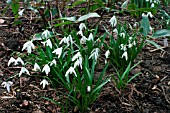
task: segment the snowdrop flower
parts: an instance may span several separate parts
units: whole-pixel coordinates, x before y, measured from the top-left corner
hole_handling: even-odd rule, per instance
[[[73,56],[72,61],[74,61],[80,57],[82,57],[79,51],[78,53]]]
[[[125,33],[120,33],[120,36],[124,38],[125,38]]]
[[[122,55],[122,59],[124,56],[127,62],[128,57],[127,52],[126,50]]]
[[[71,43],[69,44],[73,44],[73,40],[71,35],[70,34],[67,38],[67,40]]]
[[[50,66],[55,65],[56,67],[57,64],[55,59],[50,62]]]
[[[133,46],[130,42],[128,45],[128,48],[131,48]]]
[[[110,54],[110,51],[108,49],[105,54],[106,60],[109,56]]]
[[[115,28],[113,31],[114,34],[115,32],[117,36],[118,34],[118,30]]]
[[[79,30],[82,31],[84,29],[86,29],[86,27],[84,23],[81,23],[79,26]]]
[[[152,13],[150,12],[148,12],[147,15],[148,16],[151,18],[153,17]]]
[[[73,67],[70,67],[67,71],[65,75],[66,77],[70,74],[74,73],[74,74],[77,78],[77,75]]]
[[[99,48],[94,48],[96,49],[93,49],[89,58],[89,59],[94,57],[95,61],[97,61],[97,59],[99,56]]]
[[[54,54],[58,55],[58,57],[59,59],[62,53],[62,47],[61,47],[56,49],[51,53],[56,53]]]
[[[82,57],[79,57],[74,64],[74,68],[77,68],[75,67],[80,66],[81,70],[82,68]]]
[[[84,36],[82,31],[78,31],[77,34],[77,35]]]
[[[40,86],[42,83],[43,86],[43,90],[47,84],[48,85],[49,85],[48,81],[45,79],[44,79],[40,82]]]
[[[7,82],[3,82],[1,85],[5,88],[7,89],[8,93],[10,93],[10,86],[14,83],[10,81]]]
[[[122,44],[121,43],[120,48],[121,50],[126,51],[127,47],[126,49],[126,45]]]
[[[60,42],[59,44],[61,45],[63,43],[67,43],[65,44],[69,45],[69,41],[68,38],[64,37]]]
[[[39,65],[36,63],[34,65],[33,71],[36,71],[41,70]]]
[[[12,56],[8,62],[8,66],[12,63],[14,63],[14,65],[18,65],[19,61],[23,66],[24,64],[23,60],[19,57],[15,60]]]
[[[87,92],[90,92],[91,91],[91,87],[89,86],[87,86]]]
[[[111,23],[112,27],[115,27],[117,23],[117,20],[115,16],[114,16],[108,21]]]
[[[80,43],[83,44],[85,44],[87,39],[85,36],[82,36],[81,40],[80,38]]]
[[[154,3],[152,3],[151,6],[151,8],[154,8]]]
[[[41,43],[45,46],[49,46],[52,50],[52,43],[50,39],[46,40],[48,41],[42,42]]]
[[[133,41],[133,45],[136,45],[136,41]]]
[[[23,9],[17,13],[20,14],[18,15],[22,16],[24,11],[24,9]]]
[[[142,13],[142,17],[147,17],[149,16],[144,13]]]
[[[94,39],[93,34],[91,32],[87,40],[89,41],[93,41]]]
[[[50,37],[51,37],[51,35],[49,31],[47,30],[46,30],[42,33],[42,37],[43,35],[46,39]]]
[[[42,71],[43,73],[45,70],[46,75],[48,75],[50,71],[50,68],[47,63],[43,68]]]
[[[22,51],[26,49],[27,51],[27,53],[31,53],[32,49],[35,49],[35,47],[33,43],[32,44],[32,40],[27,42],[23,45]]]
[[[29,71],[24,67],[21,67],[20,74],[19,72],[19,77],[24,73],[28,74],[29,75],[30,75]]]

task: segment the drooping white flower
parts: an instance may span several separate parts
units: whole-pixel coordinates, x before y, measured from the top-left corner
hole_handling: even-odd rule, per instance
[[[34,65],[33,71],[36,71],[41,70],[39,65],[36,63]]]
[[[87,39],[85,36],[82,36],[81,40],[80,38],[80,43],[83,44],[85,44]]]
[[[91,32],[87,40],[89,41],[93,41],[94,39],[93,34]]]
[[[128,58],[127,51],[126,51],[122,54],[122,58],[125,57],[126,62]]]
[[[49,39],[44,42],[40,42],[45,46],[49,46],[52,50],[52,43],[50,39]]]
[[[19,61],[23,66],[24,64],[23,60],[19,57],[15,60],[15,64],[13,65],[18,65]]]
[[[15,60],[12,56],[8,62],[8,67],[11,63],[15,63]]]
[[[87,86],[87,92],[90,92],[91,91],[91,87],[89,86]]]
[[[51,53],[56,53],[54,54],[58,55],[58,57],[59,59],[62,53],[62,47],[61,47],[56,49]]]
[[[84,36],[83,33],[83,31],[79,31],[78,30],[77,35]]]
[[[111,23],[112,27],[115,27],[117,24],[117,20],[115,16],[114,16],[108,21]]]
[[[55,65],[56,67],[57,64],[55,59],[54,59],[50,62],[50,66]]]
[[[74,74],[77,78],[77,75],[73,67],[70,67],[67,71],[65,75],[66,76],[68,76],[70,74],[74,73]]]
[[[128,46],[128,48],[130,48],[134,45],[130,43],[129,43]]]
[[[96,62],[99,56],[99,48],[94,48],[96,49],[93,49],[89,58],[89,59],[94,57],[94,58]]]
[[[86,29],[86,25],[83,23],[82,22],[79,26],[79,30],[82,31],[84,29]]]
[[[148,17],[148,15],[144,13],[142,13],[142,17]]]
[[[106,60],[109,56],[110,54],[110,51],[108,49],[105,54]]]
[[[45,64],[45,65],[42,70],[42,72],[43,72],[47,73],[45,74],[48,75],[50,71],[50,67],[47,65],[49,64]]]
[[[73,56],[72,61],[74,61],[80,57],[82,57],[80,53],[81,52],[78,52]]]
[[[60,43],[60,46],[63,42],[64,43],[68,45],[69,45],[69,39],[65,37],[60,41],[59,45]]]
[[[23,45],[22,51],[26,49],[27,51],[27,53],[31,53],[32,49],[35,49],[35,47],[33,43],[32,44],[32,40],[27,42]]]
[[[113,34],[114,32],[117,36],[118,34],[118,30],[116,28],[113,30]]]
[[[153,18],[153,16],[151,12],[148,12],[147,15],[148,17]]]
[[[151,8],[154,8],[154,3],[152,3],[151,6]]]
[[[126,45],[122,44],[121,43],[120,48],[121,50],[126,51],[127,47],[126,49]]]
[[[74,64],[74,68],[76,68],[78,65],[82,70],[82,57],[79,57]]]
[[[42,37],[43,35],[47,40],[50,36],[51,38],[51,35],[49,31],[47,30],[46,30],[42,33]]]
[[[125,38],[125,33],[120,33],[120,36],[123,38]]]
[[[29,75],[30,75],[29,71],[24,67],[21,67],[20,74],[19,72],[19,77],[24,73],[28,74]]]
[[[47,84],[48,85],[49,85],[48,81],[45,79],[43,79],[40,83],[40,85],[43,85],[43,90]]]
[[[7,89],[8,93],[10,93],[10,86],[14,83],[10,81],[6,81],[8,82],[3,82],[1,85],[5,88]]]

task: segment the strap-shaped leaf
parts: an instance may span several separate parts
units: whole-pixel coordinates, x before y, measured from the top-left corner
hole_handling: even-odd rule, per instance
[[[89,13],[87,14],[82,16],[78,18],[77,22],[78,20],[78,22],[86,20],[90,18],[96,17],[100,17],[101,16],[96,13]]]
[[[153,38],[157,38],[162,37],[170,36],[170,30],[166,29],[161,29],[163,30],[159,30],[155,32],[152,36]]]

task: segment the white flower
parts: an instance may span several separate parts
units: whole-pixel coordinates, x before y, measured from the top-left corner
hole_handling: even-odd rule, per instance
[[[46,39],[50,37],[51,37],[51,35],[49,31],[47,30],[46,30],[42,33],[42,37],[43,35]]]
[[[45,70],[46,75],[48,75],[50,71],[50,68],[47,63],[43,68],[42,71],[43,73]]]
[[[93,49],[89,58],[89,59],[94,57],[95,61],[97,61],[97,59],[99,56],[99,48],[94,48],[96,49]]]
[[[128,44],[128,48],[131,48],[133,46],[130,42],[130,44]]]
[[[120,33],[120,36],[123,38],[125,38],[125,33]]]
[[[83,44],[85,44],[87,39],[85,36],[82,36],[81,40],[80,38],[80,43]]]
[[[122,44],[121,43],[120,48],[121,50],[126,51],[127,47],[126,49],[126,45]]]
[[[45,87],[45,86],[49,84],[47,80],[45,79],[44,79],[40,82],[40,86],[42,83],[43,86],[43,90]]]
[[[82,57],[80,53],[81,52],[76,52],[78,53],[74,55],[72,59],[72,61],[74,61],[80,57]]]
[[[115,32],[117,36],[118,34],[118,30],[115,28],[113,31],[114,34]]]
[[[74,73],[74,74],[77,78],[77,75],[73,67],[70,67],[67,71],[65,75],[66,76],[68,76],[70,74]]]
[[[24,73],[28,74],[29,75],[30,75],[29,71],[24,67],[21,67],[20,74],[19,72],[19,77]]]
[[[127,52],[126,50],[122,55],[122,59],[124,56],[127,62],[128,57]]]
[[[142,17],[147,17],[149,16],[144,13],[142,13]]]
[[[89,86],[87,86],[87,92],[90,92],[91,91],[91,87]]]
[[[21,17],[22,16],[25,9],[23,9],[19,11],[18,13]]]
[[[39,65],[36,63],[35,62],[33,71],[36,71],[41,70]]]
[[[86,27],[84,23],[81,23],[79,26],[79,30],[82,31],[84,29],[86,29]]]
[[[35,47],[33,43],[32,44],[32,40],[27,42],[23,45],[22,51],[26,49],[28,53],[31,53],[32,49],[35,49]]]
[[[152,13],[150,12],[148,12],[147,15],[148,16],[151,18],[153,17]]]
[[[10,93],[10,86],[14,83],[10,81],[7,82],[3,82],[1,85],[5,88],[7,89],[8,93]]]
[[[112,27],[115,27],[117,24],[117,20],[115,16],[114,16],[108,21],[111,23]]]
[[[14,63],[14,65],[18,65],[19,61],[23,66],[24,64],[23,60],[19,57],[15,60],[12,56],[8,62],[8,66],[12,63]]]
[[[133,41],[133,45],[136,45],[136,41]]]
[[[59,45],[60,44],[61,45],[63,43],[67,43],[65,44],[69,45],[69,39],[65,37],[60,41]]]
[[[11,63],[15,63],[15,60],[12,56],[8,62],[8,67]]]
[[[106,60],[109,56],[110,54],[110,51],[108,49],[105,54]]]
[[[77,35],[84,36],[82,31],[78,31],[77,34]]]
[[[50,62],[50,66],[55,65],[56,67],[57,64],[55,59],[54,59]]]
[[[83,58],[79,57],[74,64],[74,68],[77,68],[75,67],[80,66],[81,70],[82,68],[82,59]]]
[[[58,55],[58,57],[59,59],[62,53],[62,47],[61,47],[56,49],[51,53],[56,53],[54,54]]]
[[[52,50],[52,43],[50,39],[49,39],[44,42],[40,42],[45,46],[49,46]]]
[[[154,8],[154,3],[152,3],[151,6],[151,8]]]
[[[93,34],[91,32],[87,40],[89,41],[93,41],[94,39]]]

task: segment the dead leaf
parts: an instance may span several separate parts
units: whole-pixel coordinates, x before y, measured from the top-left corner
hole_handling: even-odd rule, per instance
[[[0,24],[2,24],[6,21],[4,19],[0,19]]]

